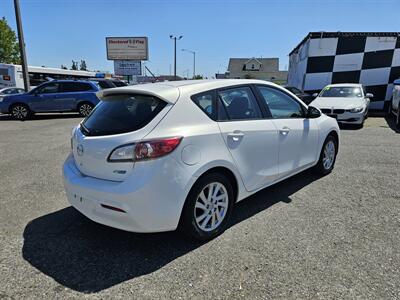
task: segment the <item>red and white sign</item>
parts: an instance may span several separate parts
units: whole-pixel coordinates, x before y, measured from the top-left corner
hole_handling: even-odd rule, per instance
[[[148,37],[106,37],[107,59],[109,60],[148,60]]]

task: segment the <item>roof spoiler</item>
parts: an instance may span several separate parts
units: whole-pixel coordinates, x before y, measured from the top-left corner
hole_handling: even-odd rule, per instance
[[[95,94],[101,101],[106,97],[115,95],[138,94],[142,95],[146,95],[156,97],[168,103],[173,104],[176,102],[179,97],[179,90],[175,88],[171,88],[157,91],[148,90],[143,88],[139,88],[135,89],[130,86],[124,87],[113,88],[101,90]]]

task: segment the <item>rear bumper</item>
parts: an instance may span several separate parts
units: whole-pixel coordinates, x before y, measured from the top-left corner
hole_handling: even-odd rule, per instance
[[[135,175],[131,175],[125,182],[117,182],[99,179],[83,175],[76,167],[73,157],[70,155],[66,160],[63,167],[64,186],[68,200],[76,209],[93,221],[112,227],[133,232],[155,232],[168,231],[176,229],[179,221],[183,205],[189,190],[190,177],[185,169],[173,158],[163,158],[153,162],[153,167],[144,166],[147,162],[135,164]],[[110,209],[112,207],[122,211]]]

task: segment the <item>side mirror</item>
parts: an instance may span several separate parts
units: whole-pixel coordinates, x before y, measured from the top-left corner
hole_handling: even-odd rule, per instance
[[[307,113],[307,118],[317,118],[321,116],[321,111],[319,109],[312,106],[308,106]]]
[[[372,98],[375,96],[371,93],[367,93],[366,96],[366,98]]]
[[[316,98],[318,95],[318,93],[314,93],[313,92],[312,97]]]

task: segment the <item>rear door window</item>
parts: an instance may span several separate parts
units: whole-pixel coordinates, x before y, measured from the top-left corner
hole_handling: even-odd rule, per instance
[[[62,82],[61,87],[62,85],[62,92],[77,92],[88,91],[92,89],[92,87],[89,83],[75,82]]]
[[[107,135],[131,132],[141,129],[153,120],[156,115],[166,106],[166,102],[152,96],[136,94],[125,94],[121,95],[114,95],[105,97],[100,100],[102,100],[85,120],[82,124],[82,127],[85,135]]]
[[[230,120],[243,120],[260,119],[262,118],[262,114],[255,97],[250,87],[244,86],[246,87],[241,87],[229,89],[222,90],[218,92],[218,94],[220,101],[223,105],[228,116]]]

